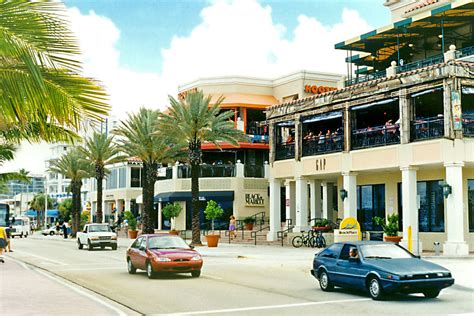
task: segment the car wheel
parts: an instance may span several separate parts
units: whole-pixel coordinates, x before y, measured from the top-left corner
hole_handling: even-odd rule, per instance
[[[77,239],[78,250],[79,249],[83,249],[83,246],[81,242],[80,243],[80,239]]]
[[[52,231],[49,233],[51,237],[52,236],[55,234],[54,231]]]
[[[20,238],[23,238],[23,233],[21,233]]]
[[[13,240],[15,236],[13,235],[11,235],[11,237]]]
[[[196,270],[191,272],[192,277],[196,278],[200,277],[201,273],[201,270]]]
[[[326,271],[322,271],[319,275],[319,280],[320,288],[324,291],[331,291],[333,288],[333,286]]]
[[[128,273],[130,274],[134,274],[136,273],[136,269],[133,265],[133,263],[132,263],[130,258],[127,259],[127,263]]]
[[[155,278],[156,273],[155,272],[153,269],[151,262],[148,261],[146,265],[146,268],[147,276],[150,280],[151,279]]]
[[[426,298],[435,298],[439,295],[440,291],[441,290],[435,289],[429,289],[431,290],[427,290],[423,292],[423,293]]]
[[[88,251],[92,251],[93,250],[93,246],[90,240],[88,240]]]
[[[28,237],[28,233],[26,233],[25,236],[26,239]]]
[[[301,236],[297,236],[292,239],[292,245],[296,248],[298,248],[302,246],[303,244],[303,238]]]
[[[112,250],[117,250],[117,245],[113,245],[111,246]]]
[[[369,279],[368,286],[368,292],[372,299],[377,300],[381,300],[383,297],[383,290],[377,277],[372,277]]]

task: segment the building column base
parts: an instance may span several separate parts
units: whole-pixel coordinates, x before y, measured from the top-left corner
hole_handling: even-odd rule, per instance
[[[449,242],[449,241],[444,243],[443,248],[443,255],[450,256],[465,256],[469,255],[469,247],[467,243],[465,242]]]
[[[274,241],[278,240],[277,233],[276,231],[269,231],[267,234],[267,241]]]
[[[412,242],[412,248],[411,252],[416,255],[420,255],[422,253],[423,249],[423,245],[421,241],[418,241],[418,248],[417,245],[417,240],[413,239]],[[399,244],[401,246],[407,250],[408,250],[408,241],[402,239]]]

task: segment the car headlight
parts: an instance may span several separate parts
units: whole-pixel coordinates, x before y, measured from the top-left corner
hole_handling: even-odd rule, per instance
[[[154,259],[155,261],[162,262],[169,262],[172,260],[166,257],[159,257],[155,256]]]
[[[439,272],[437,273],[437,277],[442,277],[445,275],[443,273]]]
[[[192,261],[197,261],[201,260],[201,256],[197,255],[196,255],[192,257],[191,260]]]
[[[112,235],[111,240],[117,240],[117,236],[115,236],[117,235],[113,236]]]
[[[388,275],[387,278],[393,280],[400,280],[400,276],[396,275]]]
[[[90,237],[90,240],[99,240],[99,237],[95,236],[94,237]]]

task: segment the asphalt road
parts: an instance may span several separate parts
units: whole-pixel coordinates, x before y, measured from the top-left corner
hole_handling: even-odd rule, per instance
[[[140,314],[184,314],[261,315],[366,314],[373,315],[398,315],[402,314],[435,315],[474,314],[474,290],[466,287],[454,286],[443,291],[437,299],[426,299],[422,295],[396,296],[389,300],[380,302],[372,301],[366,294],[339,289],[332,292],[322,292],[317,282],[310,274],[311,259],[302,261],[300,256],[291,257],[291,253],[301,249],[291,249],[272,255],[245,255],[245,247],[235,252],[241,255],[231,255],[217,250],[211,254],[205,254],[203,272],[200,278],[193,278],[188,274],[167,276],[152,280],[148,280],[144,272],[139,272],[135,275],[129,275],[126,270],[125,249],[120,247],[117,251],[107,250],[78,250],[75,243],[49,240],[17,239],[15,237],[13,258],[38,267],[104,296]],[[258,254],[258,248],[250,251]]]

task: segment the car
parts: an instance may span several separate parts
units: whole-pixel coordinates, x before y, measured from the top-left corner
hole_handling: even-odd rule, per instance
[[[77,243],[78,249],[83,249],[83,245],[87,245],[89,251],[93,250],[96,247],[100,247],[102,250],[106,247],[110,247],[114,250],[117,250],[117,233],[113,232],[109,224],[90,223],[85,225],[82,231],[77,233]]]
[[[13,218],[10,220],[11,226],[10,234],[13,239],[15,236],[19,236],[20,238],[25,237],[25,239],[28,235],[30,230],[30,225],[29,218],[27,217],[16,217],[18,218]]]
[[[441,290],[455,284],[450,271],[439,265],[423,260],[409,252],[397,244],[388,242],[366,241],[335,243],[315,255],[311,273],[319,282],[322,291],[330,291],[336,286],[366,290],[374,300],[380,300],[390,293],[423,293],[426,298],[434,298],[438,296]],[[351,254],[357,253],[355,258],[350,256],[351,249],[357,250]]]
[[[126,255],[127,266],[129,274],[135,274],[137,269],[145,270],[149,279],[153,279],[158,273],[191,273],[192,277],[200,277],[203,264],[202,256],[189,245],[180,237],[176,235],[166,234],[146,234],[138,237],[127,250]]]
[[[42,235],[46,236],[50,235],[51,236],[61,233],[56,229],[56,227],[52,226],[54,227],[51,227],[44,229],[41,231]]]

